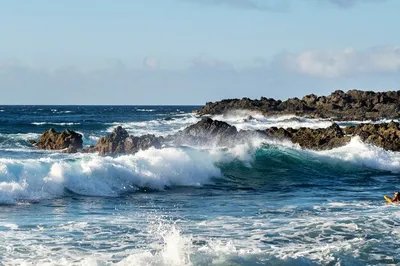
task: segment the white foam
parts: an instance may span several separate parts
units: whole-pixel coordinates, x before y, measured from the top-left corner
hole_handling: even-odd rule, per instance
[[[360,137],[355,137],[351,139],[350,143],[344,146],[330,150],[324,151],[314,152],[317,154],[327,156],[345,161],[359,165],[365,166],[370,168],[389,171],[396,173],[400,173],[400,153],[398,152],[387,151],[382,148],[377,147],[373,145],[367,144],[361,141]]]
[[[80,125],[81,123],[66,122],[62,123],[52,122],[33,122],[30,124],[35,125],[52,125],[65,126]]]
[[[228,112],[222,115],[218,115],[212,116],[212,119],[223,121],[235,126],[238,130],[264,130],[271,127],[286,128],[293,128],[295,129],[305,127],[315,129],[322,128],[326,128],[330,126],[336,122],[339,126],[354,125],[369,123],[375,124],[388,123],[393,119],[383,119],[375,121],[368,120],[362,121],[335,121],[331,119],[307,118],[291,115],[264,116],[261,112],[246,110],[236,110],[234,111]],[[400,120],[393,120],[397,122]]]
[[[181,218],[173,223],[165,220],[169,215],[158,214],[154,215],[146,210],[140,214],[129,214],[116,212],[112,215],[92,214],[89,220],[84,217],[75,221],[54,220],[36,228],[25,228],[16,224],[0,223],[0,225],[9,229],[0,231],[0,241],[9,243],[0,247],[2,262],[6,265],[113,265],[121,266],[130,265],[144,266],[149,265],[175,265],[179,266],[196,265],[276,265],[303,265],[326,264],[339,265],[342,258],[352,258],[358,264],[369,259],[384,260],[398,255],[395,249],[389,249],[384,257],[373,258],[379,254],[377,249],[372,255],[367,251],[373,248],[397,242],[399,230],[395,222],[399,217],[399,211],[387,209],[391,206],[374,205],[369,202],[354,209],[357,201],[344,204],[337,202],[317,204],[324,213],[294,212],[302,203],[295,203],[290,208],[274,209],[270,214],[254,213],[250,215],[231,215],[208,216],[199,220]],[[68,219],[69,215],[62,213],[60,217]],[[104,244],[106,235],[107,247],[101,248]],[[335,209],[339,205],[343,209],[339,211]],[[77,232],[80,238],[72,237],[71,231],[75,237]],[[130,233],[133,228],[137,233]],[[364,237],[371,235],[375,237]]]
[[[0,146],[1,150],[6,151],[21,151],[26,152],[33,151],[27,147],[29,147],[28,141],[31,140],[37,139],[40,135],[41,134],[33,133],[17,133],[15,134],[0,134]]]
[[[307,127],[315,129],[318,128],[326,128],[332,125],[333,121],[326,119],[315,119],[298,117],[293,115],[271,116],[266,117],[259,112],[253,111],[241,110],[237,110],[221,115],[213,116],[212,119],[223,121],[235,126],[238,130],[262,130],[273,127],[289,128],[294,128]]]
[[[156,109],[152,109],[138,108],[140,109],[136,109],[136,111],[145,112],[152,112],[156,111]]]
[[[159,119],[147,121],[129,122],[116,122],[109,124],[112,126],[107,129],[108,132],[112,132],[116,126],[121,126],[125,129],[131,134],[137,136],[148,134],[153,134],[159,136],[164,136],[175,133],[187,127],[200,121],[200,118],[192,114],[185,114],[181,116],[173,116],[171,120]]]
[[[212,158],[203,151],[175,148],[166,148],[161,150],[153,149],[141,151],[134,155],[127,155],[116,157],[102,157],[92,154],[67,156],[64,161],[58,158],[26,159],[0,159],[0,203],[13,204],[22,200],[39,200],[63,196],[64,188],[83,195],[98,196],[117,196],[124,192],[133,191],[140,187],[144,187],[159,190],[173,186],[200,186],[208,182],[212,176],[220,176],[220,170],[215,166]]]
[[[40,136],[40,134],[36,133],[24,133],[6,134],[1,134],[0,132],[0,137],[8,138],[16,140],[27,140],[34,139]]]

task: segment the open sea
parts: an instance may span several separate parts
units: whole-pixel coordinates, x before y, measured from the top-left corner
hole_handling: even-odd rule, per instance
[[[328,151],[317,151],[304,150],[289,142],[255,139],[233,147],[194,147],[172,146],[141,151],[134,155],[102,156],[95,154],[67,154],[37,150],[29,144],[28,139],[37,139],[43,131],[52,127],[59,131],[67,128],[83,133],[84,145],[92,145],[120,124],[132,135],[152,134],[165,135],[172,134],[201,120],[192,111],[200,107],[192,106],[0,106],[0,265],[246,265],[400,265],[400,206],[384,204],[383,196],[400,189],[400,153],[390,152],[363,143],[356,137],[346,146]],[[245,111],[213,118],[225,121],[241,129],[265,129],[272,126],[321,128],[330,126],[332,121],[283,116],[266,118],[257,114],[248,115]],[[339,124],[357,124],[358,120]]]

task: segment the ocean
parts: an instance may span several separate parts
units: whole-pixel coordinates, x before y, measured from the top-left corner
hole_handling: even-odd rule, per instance
[[[304,150],[287,141],[253,139],[234,147],[172,146],[141,151],[134,155],[100,156],[96,154],[68,154],[37,150],[29,144],[28,139],[37,139],[43,131],[52,127],[59,131],[68,128],[83,134],[84,146],[94,145],[98,138],[107,134],[120,124],[132,135],[152,134],[167,136],[201,120],[192,112],[199,106],[0,106],[0,265],[262,265],[400,265],[400,206],[384,204],[383,195],[392,195],[399,188],[400,166],[400,153],[391,152],[366,144],[355,138],[346,146],[327,151]],[[272,126],[321,128],[331,126],[331,120],[301,118],[292,116],[266,117],[244,111],[212,118],[225,121],[241,129],[265,129]],[[351,121],[338,123],[342,126],[361,122]]]

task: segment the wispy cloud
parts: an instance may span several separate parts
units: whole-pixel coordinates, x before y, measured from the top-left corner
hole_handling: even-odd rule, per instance
[[[209,5],[223,5],[237,8],[258,10],[261,11],[279,11],[286,10],[294,0],[182,0],[182,1],[202,4]],[[317,4],[331,4],[337,7],[342,8],[349,8],[353,7],[358,4],[369,3],[382,3],[387,1],[385,0],[299,0],[297,1],[314,2]]]
[[[285,9],[288,7],[290,0],[182,0],[182,1],[202,4],[209,5],[221,5],[245,9],[250,9],[264,11],[280,11]]]
[[[367,3],[382,3],[386,1],[387,0],[326,0],[338,7],[343,8],[350,8],[356,5],[356,4]]]
[[[192,104],[226,98],[245,97],[257,98],[261,96],[282,98],[305,95],[309,93],[326,94],[337,88],[345,90],[350,88],[369,89],[398,89],[400,82],[400,47],[392,46],[383,46],[363,50],[349,49],[335,50],[309,50],[296,53],[283,53],[273,58],[256,58],[253,64],[239,67],[232,62],[228,62],[204,55],[196,57],[189,61],[187,67],[179,69],[158,68],[158,60],[149,56],[145,59],[141,68],[132,68],[117,59],[110,60],[105,68],[81,71],[79,67],[70,67],[52,70],[40,69],[22,64],[15,60],[0,61],[0,88],[5,92],[0,100],[0,104]],[[156,67],[157,71],[148,71]]]
[[[144,58],[143,63],[143,67],[149,69],[158,69],[160,65],[160,63],[158,59],[154,57],[150,57],[148,56]]]
[[[282,54],[275,59],[275,63],[290,71],[311,76],[327,78],[334,78],[350,76],[386,74],[400,73],[400,47],[394,46],[383,46],[381,47],[376,47],[361,51],[358,51],[350,48],[346,49],[333,51],[313,50],[305,51],[295,54],[286,53]]]

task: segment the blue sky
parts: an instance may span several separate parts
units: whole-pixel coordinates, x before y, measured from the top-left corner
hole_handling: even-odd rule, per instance
[[[224,98],[245,97],[257,98],[261,96],[281,98],[300,96],[309,93],[326,94],[336,89],[398,90],[400,81],[400,37],[398,33],[400,1],[394,0],[178,0],[60,1],[41,0],[37,1],[3,1],[0,5],[0,89],[2,93],[0,104],[199,104]]]

